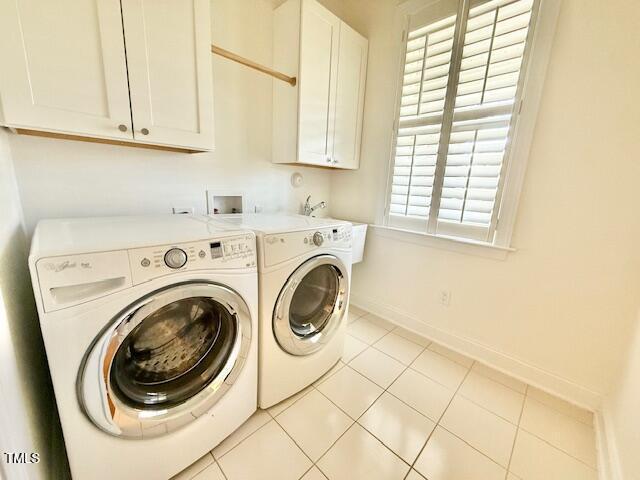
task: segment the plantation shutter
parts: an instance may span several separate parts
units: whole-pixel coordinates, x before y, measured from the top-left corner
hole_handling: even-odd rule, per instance
[[[407,36],[404,72],[399,114],[389,209],[389,223],[394,226],[483,241],[491,241],[495,226],[507,150],[513,129],[514,108],[518,102],[524,60],[527,50],[534,0],[496,0],[472,2],[467,15],[456,14],[451,5],[458,2],[444,0],[424,9],[430,14],[420,16],[418,25],[412,17]],[[457,44],[454,37],[458,18],[465,18],[465,25],[457,25],[461,32]],[[447,84],[454,87],[447,97]],[[442,131],[448,138],[441,138]]]

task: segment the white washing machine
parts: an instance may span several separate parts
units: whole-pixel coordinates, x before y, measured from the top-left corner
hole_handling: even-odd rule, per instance
[[[261,408],[267,408],[285,399],[308,386],[325,373],[342,357],[346,330],[346,310],[348,305],[351,271],[351,223],[330,219],[321,219],[298,215],[270,214],[243,214],[239,215],[216,215],[211,217],[214,223],[252,229],[257,235],[259,267],[259,362],[258,403]]]
[[[216,228],[212,223],[186,216],[162,216],[53,220],[40,221],[35,232],[29,261],[42,331],[73,479],[167,479],[192,463],[240,426],[257,408],[257,262],[254,232]]]

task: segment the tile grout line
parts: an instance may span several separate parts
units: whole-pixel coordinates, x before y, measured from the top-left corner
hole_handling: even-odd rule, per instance
[[[275,418],[283,413],[288,410],[305,397],[311,392],[311,387],[313,387],[313,384],[291,396],[297,395],[303,392],[305,393],[297,398],[289,405],[281,411],[275,415],[269,410],[278,404],[263,410],[271,416],[271,418],[275,420]],[[306,392],[303,391],[306,389],[310,389]],[[282,401],[286,401],[286,399]],[[290,398],[292,397],[287,397]]]
[[[500,374],[510,378],[521,383],[525,386],[525,391],[521,391],[498,380],[494,379],[478,370],[474,370],[474,372],[484,378],[500,385],[508,389],[521,395],[524,395],[527,390],[528,384],[514,377],[510,377],[510,376],[483,363],[479,361],[475,361],[475,364],[483,366]]]
[[[583,464],[589,468],[597,471],[597,463],[595,468],[593,467],[574,455],[566,451],[562,448],[555,445],[546,439],[541,437],[537,434],[528,430],[528,429],[519,426],[519,428],[555,449],[561,452],[575,460]],[[550,406],[545,404],[529,394],[529,385],[527,385],[525,400],[525,404],[528,397],[532,399],[531,400],[542,405],[547,407],[557,413],[584,425],[587,425],[578,420],[566,414],[557,410]]]
[[[316,465],[320,471],[324,474],[321,468],[317,463],[323,458],[348,431],[356,424],[362,428],[380,443],[385,448],[388,450],[405,464],[410,466],[409,471],[411,470],[410,465],[405,461],[395,452],[391,449],[359,423],[360,418],[365,415],[387,390],[388,389],[384,389],[356,420],[337,438],[316,462]],[[356,374],[361,375],[361,376],[380,388],[382,388],[367,377],[349,366]],[[316,389],[322,394],[333,404],[351,418],[353,418],[343,410],[321,391]],[[408,366],[405,367],[394,380],[394,381],[408,369]],[[349,365],[346,363],[345,367]]]
[[[377,344],[385,338],[393,333],[393,331],[389,331],[389,332],[374,343],[369,346],[373,348],[379,352],[383,353],[398,362],[404,365],[409,366],[428,348],[411,341],[400,336],[395,334],[394,335],[400,338],[402,338],[408,342],[413,344],[421,349],[419,353],[412,359],[410,363],[406,364],[402,361],[397,358],[392,356],[386,352],[381,349],[380,347],[376,347]],[[355,356],[357,357],[361,354]],[[359,353],[361,353],[365,352],[364,351]]]
[[[205,466],[186,479],[184,480],[192,480],[197,476],[208,468],[214,463],[216,463],[212,453],[209,450],[207,453],[198,459],[190,465],[172,477],[170,478],[173,478],[179,475],[192,466],[197,462],[208,455],[211,455],[213,462],[212,463]]]
[[[446,407],[443,411],[436,423],[434,428],[427,438],[415,459],[410,466],[409,472],[405,475],[404,479],[406,480],[411,470],[414,470],[414,467],[418,459],[419,459],[438,426],[440,426],[440,423],[454,399],[459,390],[469,374],[470,374],[472,368],[476,361],[474,361],[467,371],[464,377],[458,386],[448,403]],[[422,475],[419,471],[420,475]]]
[[[368,377],[363,373],[358,370],[352,366],[350,368],[355,371],[359,373],[379,387],[386,391],[390,386],[392,384],[396,381],[399,376],[403,374],[410,365],[405,364],[392,357],[386,353],[375,348],[375,347],[371,346],[374,350],[395,362],[396,362],[403,367],[402,371],[395,377],[394,377],[389,386],[386,387],[377,383],[372,379]],[[349,365],[353,362],[348,362],[347,366],[351,366]],[[364,354],[367,349],[360,354]],[[356,357],[351,361],[355,361]]]
[[[274,416],[271,412],[267,411],[272,418],[272,419],[285,433],[293,442],[311,463],[310,467],[298,478],[302,479],[309,471],[313,469],[317,462],[312,459],[289,433],[285,427],[278,421],[276,417],[288,410],[314,390],[316,390],[320,395],[324,396],[320,391],[316,389],[314,384],[312,383],[308,392],[301,396],[297,399],[290,405],[282,411]],[[352,422],[347,429],[348,430],[355,422]],[[344,412],[351,421],[352,418]],[[332,377],[334,375],[330,375],[327,379]],[[325,398],[333,404],[326,396]],[[334,445],[332,444],[329,449]]]
[[[290,405],[276,415],[272,414],[268,409],[263,409],[271,416],[271,420],[270,420],[258,429],[250,434],[228,452],[225,453],[225,455],[238,446],[245,440],[272,421],[274,421],[285,433],[311,462],[311,466],[304,472],[300,478],[302,478],[317,464],[307,454],[297,442],[289,433],[283,425],[275,418],[282,414],[308,395],[311,391],[315,390],[334,405],[331,401],[318,390],[316,389],[314,384],[310,384],[307,388],[310,389],[298,398]],[[327,380],[333,376],[337,371],[322,381]],[[342,412],[351,420],[353,419],[345,412]],[[348,430],[355,422],[353,420],[347,429]],[[335,367],[341,360],[334,365]]]
[[[457,388],[459,388],[459,386],[455,389],[450,386],[446,385],[424,373],[412,367],[413,363],[407,367],[409,369],[425,378],[426,378],[444,388],[445,388],[450,391],[454,391],[457,392]],[[468,372],[465,375],[464,379],[466,379]]]
[[[409,405],[389,391],[389,388],[409,369],[410,365],[405,365],[400,362],[404,368],[391,382],[386,388],[382,387],[383,391],[356,421],[356,423],[360,426],[380,442],[384,446],[393,453],[401,460],[410,467],[409,472],[411,469],[411,465],[403,459],[389,446],[381,439],[377,437],[375,433],[370,431],[366,426],[359,423],[359,421],[385,393],[398,400],[404,405],[408,407],[430,421],[434,421],[432,419],[418,411]],[[394,358],[386,354],[389,358]],[[426,349],[425,346],[421,352]],[[376,384],[370,378],[369,380]]]
[[[516,432],[512,445],[512,447],[507,466],[507,473],[505,478],[507,478],[510,472],[511,464],[519,432],[520,432],[520,425],[522,418],[525,406],[528,390],[528,384],[525,389],[525,393],[518,421]]]
[[[280,424],[276,418],[274,416],[273,420],[291,440],[307,458],[311,463],[311,466],[305,472],[302,476],[315,465],[315,463],[291,435],[287,431],[284,426]]]
[[[446,427],[444,425],[440,425],[440,421],[446,412],[446,409],[439,421],[437,426],[439,426],[474,450],[488,459],[492,462],[504,469],[506,468],[503,466],[494,459],[474,446],[454,432],[450,430]],[[464,379],[463,381],[458,389],[454,395],[454,397],[459,394],[465,399],[468,398],[462,394],[458,391],[464,383]],[[503,419],[512,425],[516,426],[516,438],[520,427],[505,419]],[[486,411],[500,418],[503,418],[498,415],[486,409],[479,405],[476,405],[480,408],[482,408]],[[514,444],[512,447],[512,452],[515,445],[515,436],[514,438]],[[506,470],[506,474],[510,473],[507,466]],[[468,375],[471,372],[472,368],[470,368],[465,380]],[[525,392],[527,391],[529,385],[526,385]],[[524,408],[524,399],[523,401],[523,406],[521,412]],[[510,456],[509,463],[511,459],[511,454]],[[525,394],[525,401],[526,399],[526,393]],[[450,404],[446,407],[449,408]],[[475,403],[469,400],[471,403]]]
[[[555,407],[550,405],[539,399],[534,396],[527,394],[527,397],[531,399],[531,400],[552,411],[575,422],[588,427],[594,429],[593,424],[586,423],[575,417],[560,410]],[[560,401],[565,401],[559,398],[558,398]],[[572,406],[568,401],[567,403]]]
[[[276,422],[285,432],[312,463],[311,467],[299,478],[303,478],[315,465],[317,468],[317,463],[335,444],[356,422],[351,416],[316,387],[315,382],[310,385],[309,393],[307,392],[284,410],[274,417],[269,411],[268,413],[272,416],[272,420]],[[337,408],[351,420],[349,427],[325,450],[318,460],[314,462],[290,435],[286,430],[286,428],[279,423],[276,418],[278,416],[286,411],[294,405],[300,400],[308,395],[312,390],[316,391],[334,406]],[[320,384],[328,380],[341,370],[347,366],[347,363],[343,367],[328,377],[322,380]],[[354,370],[358,374],[370,381],[367,377]],[[323,476],[327,476],[318,467]]]
[[[471,403],[485,411],[490,413],[514,426],[518,428],[519,424],[519,419],[517,420],[518,424],[493,411],[461,392],[458,392],[462,397]],[[523,395],[523,399],[522,403],[524,406],[524,401],[526,397],[522,394],[519,395]],[[522,406],[521,409],[522,411]]]
[[[594,467],[588,464],[579,458],[575,457],[573,454],[569,453],[555,445],[551,443],[547,440],[523,428],[519,428],[518,430],[521,430],[526,433],[534,437],[538,440],[546,444],[550,447],[556,450],[562,454],[582,464],[588,468],[592,470],[597,471],[597,467],[598,466]]]
[[[215,458],[216,462],[224,457],[234,450],[243,443],[260,430],[268,425],[273,419],[271,416],[271,419],[266,422],[255,430],[249,434],[226,452],[220,456],[220,459],[217,459],[213,453],[213,451],[219,444],[208,452]],[[264,411],[270,415],[266,410]]]
[[[218,461],[217,461],[214,456],[214,463],[217,465],[225,480],[228,480],[227,474],[224,471],[222,467]],[[212,456],[214,455],[212,454],[211,454]]]
[[[433,353],[445,358],[450,361],[470,370],[476,362],[475,360],[465,355],[459,353],[435,342],[431,342],[426,349]],[[463,364],[458,361],[451,358],[444,354],[430,348],[432,345],[436,345],[446,349],[456,354],[467,358],[471,360],[471,364],[467,365]]]
[[[574,416],[564,412],[560,409],[550,404],[543,401],[535,396],[528,394],[531,398],[533,400],[554,411],[555,412],[570,418],[575,421],[594,429],[593,420],[589,423],[586,422]],[[593,416],[595,412],[579,406],[572,403],[568,401],[547,392],[534,386],[527,385],[527,386],[540,391],[554,398],[555,399],[565,403],[570,407],[574,409],[581,410],[591,414]]]

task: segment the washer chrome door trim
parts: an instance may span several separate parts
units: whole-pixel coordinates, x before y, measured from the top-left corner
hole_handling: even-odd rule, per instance
[[[275,305],[272,322],[274,337],[284,351],[293,355],[302,356],[311,354],[319,350],[330,341],[337,331],[345,314],[349,291],[348,273],[344,263],[333,255],[323,254],[311,258],[299,266],[290,276],[281,291]],[[306,275],[318,267],[324,265],[332,266],[336,275],[338,286],[332,307],[328,318],[321,329],[309,335],[301,336],[292,329],[290,321],[290,310],[293,297],[298,287]]]
[[[129,438],[151,438],[169,433],[191,422],[208,411],[227,391],[237,379],[249,354],[252,334],[251,314],[247,305],[239,294],[226,286],[206,281],[192,281],[174,284],[155,291],[140,299],[115,316],[96,338],[83,359],[76,382],[77,393],[81,408],[87,417],[100,429],[114,436]],[[126,404],[114,393],[110,373],[116,352],[127,336],[143,321],[159,309],[174,302],[193,297],[209,298],[222,305],[235,320],[236,332],[230,352],[221,370],[204,388],[187,400],[175,406],[139,409]]]

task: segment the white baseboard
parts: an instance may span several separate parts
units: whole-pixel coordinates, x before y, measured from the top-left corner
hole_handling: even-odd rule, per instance
[[[493,368],[574,404],[592,411],[597,411],[601,408],[602,400],[602,395],[589,389],[504,353],[499,352],[474,340],[450,333],[419,320],[393,306],[352,291],[350,302],[356,306],[424,336],[453,350],[479,361]]]
[[[623,480],[622,470],[619,458],[617,444],[613,428],[612,418],[609,413],[606,402],[602,409],[594,413],[594,424],[596,435],[596,439],[598,471],[598,476],[599,480]]]

